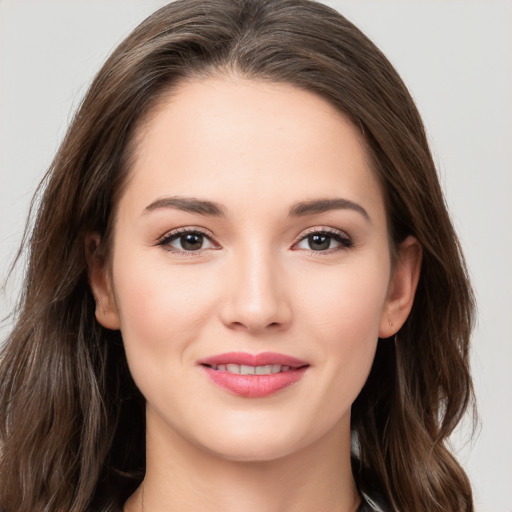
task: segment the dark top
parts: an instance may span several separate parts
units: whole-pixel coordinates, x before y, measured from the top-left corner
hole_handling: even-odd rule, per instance
[[[371,497],[361,491],[362,501],[357,511],[358,512],[389,512],[389,508],[384,501],[380,495],[376,494],[371,496]]]

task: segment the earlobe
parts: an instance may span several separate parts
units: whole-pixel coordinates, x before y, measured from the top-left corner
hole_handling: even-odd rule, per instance
[[[385,306],[382,314],[379,331],[379,337],[386,338],[394,335],[402,326],[405,322],[412,308],[415,294],[420,275],[422,256],[422,249],[420,244],[415,237],[409,236],[398,248],[398,255],[394,270],[390,282]]]
[[[95,233],[87,235],[85,242],[85,246],[88,268],[88,278],[90,287],[93,294],[96,305],[95,314],[97,321],[103,326],[112,330],[118,330],[120,327],[119,317],[111,285],[111,280],[105,259],[99,252],[101,238]]]

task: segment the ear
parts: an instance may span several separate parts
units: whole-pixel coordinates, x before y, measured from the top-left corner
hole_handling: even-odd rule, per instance
[[[419,279],[422,257],[422,249],[420,244],[415,237],[409,236],[398,248],[397,259],[394,270],[389,283],[388,293],[380,322],[379,333],[379,337],[386,338],[395,334],[402,326],[405,322],[412,308],[414,297]]]
[[[111,278],[105,258],[101,253],[100,248],[100,244],[101,240],[98,234],[93,233],[86,236],[85,242],[85,246],[88,268],[88,276],[89,282],[96,304],[95,315],[98,322],[103,326],[109,329],[116,330],[120,329],[120,322],[118,313],[111,284]]]

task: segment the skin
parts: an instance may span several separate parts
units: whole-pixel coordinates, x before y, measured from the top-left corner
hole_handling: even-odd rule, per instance
[[[109,265],[93,258],[90,265],[90,283],[97,301],[96,319],[107,328],[121,330],[132,375],[147,401],[147,470],[145,482],[126,503],[125,511],[164,512],[190,510],[251,512],[354,511],[360,501],[350,469],[350,410],[370,371],[379,337],[389,338],[401,327],[411,308],[419,273],[421,250],[415,239],[409,237],[398,249],[398,262],[391,264],[383,193],[372,169],[364,139],[351,122],[322,98],[289,85],[252,81],[238,77],[219,76],[182,83],[139,128],[135,162],[126,187],[119,202]],[[301,381],[265,398],[239,397],[210,382],[196,361],[230,351],[283,353],[307,361],[310,366]],[[212,201],[221,205],[226,217],[192,213],[154,203],[160,199],[177,196]],[[296,202],[343,197],[365,210],[339,208],[292,218],[287,213]],[[195,250],[185,253],[179,238],[162,245],[159,241],[175,228],[193,228],[206,234]],[[328,249],[310,248],[311,231],[334,231],[351,240],[349,246],[327,237]]]

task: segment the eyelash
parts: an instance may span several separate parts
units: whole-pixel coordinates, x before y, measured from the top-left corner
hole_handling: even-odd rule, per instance
[[[292,247],[314,235],[320,235],[325,236],[339,243],[340,246],[319,251],[311,249],[304,249],[309,253],[315,255],[325,255],[342,250],[348,250],[354,245],[352,240],[345,232],[331,228],[314,228],[303,233],[294,241]],[[206,249],[201,249],[193,251],[178,249],[174,247],[171,248],[169,244],[184,235],[198,235],[206,238],[214,245],[216,245],[210,234],[200,229],[187,227],[174,230],[166,234],[159,239],[156,245],[164,247],[167,251],[188,256],[198,256]]]
[[[328,237],[341,245],[337,247],[331,248],[326,250],[316,251],[312,249],[304,249],[310,254],[323,256],[328,255],[341,250],[345,251],[351,248],[354,244],[348,234],[342,231],[331,228],[313,228],[301,234],[299,238],[292,244],[294,246],[313,235],[320,235]]]
[[[169,244],[182,236],[189,234],[202,236],[208,239],[211,243],[215,245],[210,234],[200,229],[196,228],[179,228],[170,232],[166,234],[158,240],[157,245],[159,246],[163,246],[165,250],[170,252],[179,254],[187,256],[199,256],[203,250],[192,251],[182,250],[172,247]]]

